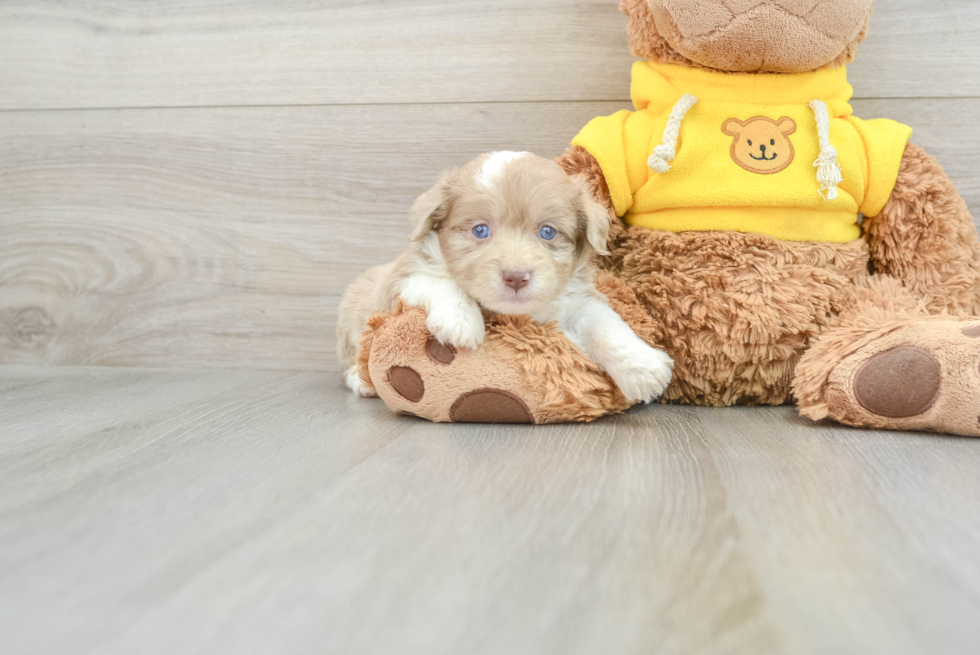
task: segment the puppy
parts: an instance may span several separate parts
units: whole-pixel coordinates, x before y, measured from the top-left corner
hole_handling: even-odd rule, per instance
[[[427,312],[427,327],[438,341],[458,347],[476,349],[485,336],[483,310],[503,314],[525,314],[542,323],[556,321],[567,337],[608,373],[629,400],[650,401],[660,396],[670,381],[673,362],[667,354],[642,342],[593,286],[592,253],[604,254],[609,225],[608,211],[595,201],[580,180],[570,178],[556,163],[527,153],[497,152],[482,156],[465,167],[446,172],[438,184],[415,201],[410,212],[412,245],[397,261],[368,270],[349,288],[341,304],[338,331],[339,358],[349,388],[365,397],[376,393],[360,379],[355,361],[359,339],[372,313],[393,308],[400,296],[409,305],[423,307]]]

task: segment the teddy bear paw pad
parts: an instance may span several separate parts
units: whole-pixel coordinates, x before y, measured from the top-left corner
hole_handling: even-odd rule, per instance
[[[425,390],[425,386],[421,376],[413,368],[402,366],[394,366],[388,370],[388,381],[392,388],[401,396],[410,402],[417,403],[424,397]]]
[[[453,404],[450,411],[452,421],[460,423],[494,423],[529,424],[535,421],[526,403],[516,395],[500,389],[479,389],[461,395]]]
[[[939,395],[942,384],[941,366],[936,357],[922,348],[904,345],[883,352],[873,357],[862,366],[855,376],[854,385],[855,396],[861,406],[871,413],[888,418],[908,418],[922,414],[932,407]]]
[[[963,329],[961,333],[969,338],[980,338],[980,324],[976,325],[970,326]]]
[[[441,343],[433,337],[428,340],[426,344],[426,353],[432,362],[439,365],[449,365],[453,363],[456,357],[457,353],[456,349],[451,345]]]

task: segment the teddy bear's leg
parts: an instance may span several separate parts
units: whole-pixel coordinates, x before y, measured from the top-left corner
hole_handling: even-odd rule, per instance
[[[392,411],[414,415],[436,422],[514,423],[549,423],[591,420],[607,414],[623,411],[631,405],[604,372],[580,352],[554,325],[538,325],[526,317],[498,317],[488,322],[486,340],[476,349],[456,349],[441,344],[427,331],[425,310],[400,306],[393,313],[373,316],[361,343],[359,355],[360,376],[364,384],[373,386]],[[611,303],[641,336],[650,332],[649,319],[635,307],[636,300],[625,286],[608,276],[598,282]]]
[[[359,373],[363,383],[374,389],[392,411],[416,416],[437,422],[540,423],[540,397],[521,380],[519,368],[501,352],[501,344],[490,338],[477,350],[458,349],[438,342],[427,329],[425,311],[420,308],[407,308],[400,305],[393,313],[374,316],[369,322],[369,329],[362,338],[359,356]]]
[[[961,316],[980,315],[980,240],[968,207],[938,163],[920,147],[909,143],[905,151],[895,189],[882,212],[864,224],[875,272],[901,279],[906,287],[925,298],[929,312],[935,314],[944,311]]]
[[[852,310],[846,313],[839,324],[822,335],[806,353],[797,367],[793,387],[801,414],[815,420],[829,418],[849,425],[887,429],[931,431],[980,437],[980,317],[960,318],[929,316],[920,299],[907,293],[898,280],[882,278],[872,281]]]

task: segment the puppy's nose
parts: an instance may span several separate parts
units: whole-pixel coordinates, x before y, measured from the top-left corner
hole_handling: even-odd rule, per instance
[[[518,291],[525,287],[531,282],[532,275],[531,271],[525,270],[506,270],[502,271],[502,279],[506,285],[516,291]]]
[[[764,155],[767,149],[768,148],[764,145],[762,145],[760,146],[762,154]]]

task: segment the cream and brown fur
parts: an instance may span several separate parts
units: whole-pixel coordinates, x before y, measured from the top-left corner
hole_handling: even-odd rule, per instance
[[[393,310],[400,298],[409,306],[425,308],[427,329],[442,345],[473,350],[482,344],[486,333],[483,315],[525,315],[539,323],[555,323],[582,352],[604,369],[631,401],[650,401],[660,396],[669,382],[672,362],[668,356],[639,339],[594,286],[593,253],[604,253],[609,224],[606,209],[594,200],[586,187],[551,161],[525,153],[499,152],[482,156],[465,167],[445,173],[439,183],[415,202],[411,211],[411,247],[395,262],[369,270],[351,286],[341,305],[338,332],[341,365],[351,389],[365,396],[377,391],[363,378],[355,361],[359,339],[373,313]]]

